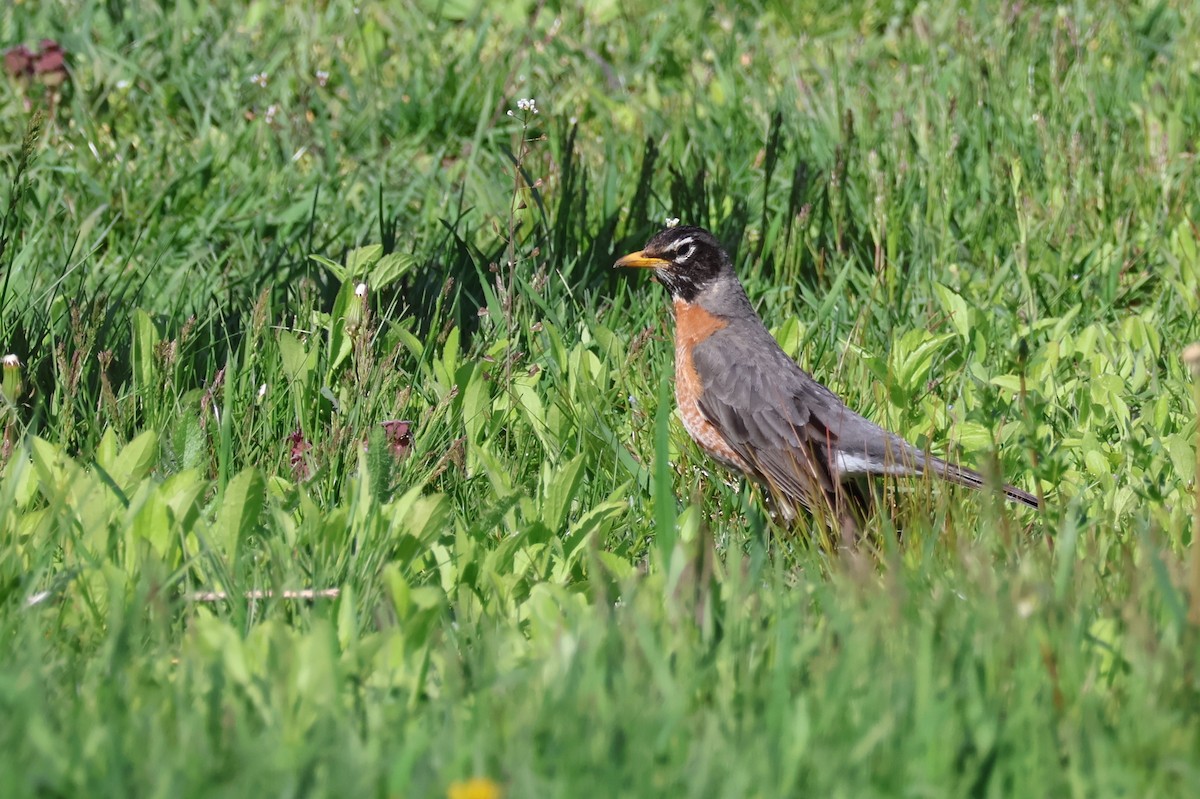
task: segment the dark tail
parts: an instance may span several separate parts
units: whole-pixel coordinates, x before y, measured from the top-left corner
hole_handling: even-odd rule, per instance
[[[932,456],[926,458],[927,467],[936,475],[949,482],[977,490],[985,489],[986,484],[981,474],[969,468],[947,462]],[[1003,490],[1005,496],[1009,501],[1027,506],[1034,509],[1040,509],[1039,499],[1027,492],[1010,485],[1004,485]]]

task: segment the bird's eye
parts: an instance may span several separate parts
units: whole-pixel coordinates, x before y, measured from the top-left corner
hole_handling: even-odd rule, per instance
[[[690,260],[696,249],[696,245],[693,243],[688,245],[687,250],[682,255],[678,256],[676,260],[682,263],[690,261]]]

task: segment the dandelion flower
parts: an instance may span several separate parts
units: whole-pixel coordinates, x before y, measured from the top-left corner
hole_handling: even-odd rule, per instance
[[[448,799],[501,799],[502,793],[499,785],[491,779],[480,777],[461,782],[452,783],[448,789],[447,795]]]

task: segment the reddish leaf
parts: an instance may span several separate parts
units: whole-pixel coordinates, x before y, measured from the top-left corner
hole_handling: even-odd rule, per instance
[[[412,444],[411,433],[412,422],[405,420],[390,420],[381,423],[387,435],[389,448],[395,458],[400,459],[404,457],[409,453]]]
[[[4,55],[4,63],[6,72],[12,77],[16,78],[31,75],[33,71],[33,63],[36,55],[23,45],[19,45],[6,51]]]
[[[291,446],[290,455],[290,463],[294,479],[298,482],[303,482],[311,476],[311,472],[306,454],[311,450],[312,446],[304,437],[302,431],[298,429],[288,437]]]

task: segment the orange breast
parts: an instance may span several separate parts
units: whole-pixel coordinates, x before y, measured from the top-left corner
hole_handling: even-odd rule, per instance
[[[674,303],[676,330],[675,355],[676,398],[684,426],[691,437],[711,456],[728,466],[734,467],[744,472],[750,472],[748,465],[729,445],[716,427],[704,417],[698,405],[702,384],[692,359],[692,348],[726,326],[726,322],[697,305],[677,299]]]

